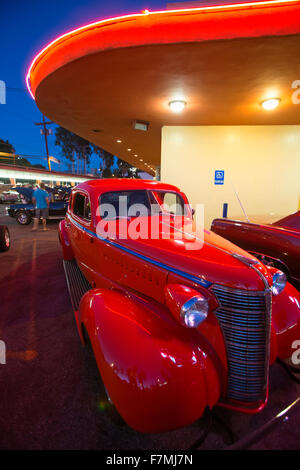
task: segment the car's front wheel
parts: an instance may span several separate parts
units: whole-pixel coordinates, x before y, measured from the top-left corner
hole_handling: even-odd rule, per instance
[[[3,252],[9,250],[10,246],[10,234],[7,226],[0,226],[0,251]]]
[[[16,213],[16,220],[18,224],[23,225],[27,225],[31,223],[32,217],[27,213],[23,211],[20,211]]]

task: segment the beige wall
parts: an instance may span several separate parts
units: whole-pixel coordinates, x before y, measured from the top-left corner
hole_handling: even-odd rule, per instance
[[[187,195],[192,205],[200,203],[205,203],[205,224],[208,228],[213,218],[222,216],[222,209],[224,201],[229,204],[228,217],[245,220],[233,188],[235,188],[251,221],[273,221],[298,209],[300,192],[300,126],[164,126],[162,132],[161,181],[178,185]],[[214,170],[225,170],[225,184],[220,186],[214,185]]]

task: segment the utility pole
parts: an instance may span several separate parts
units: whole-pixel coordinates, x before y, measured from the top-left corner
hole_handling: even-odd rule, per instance
[[[46,116],[42,115],[42,122],[36,123],[34,124],[42,127],[40,132],[43,136],[44,134],[46,151],[48,166],[48,170],[51,171],[51,166],[50,162],[48,145],[48,141],[47,139],[48,135],[52,134],[52,129],[48,129],[47,126],[52,124],[56,124],[52,121],[45,121],[45,117]]]

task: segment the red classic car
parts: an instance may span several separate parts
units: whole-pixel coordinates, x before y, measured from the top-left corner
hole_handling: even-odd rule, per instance
[[[78,185],[72,192],[65,220],[60,222],[59,237],[61,243],[66,277],[81,341],[91,345],[107,394],[126,423],[140,432],[161,432],[184,426],[198,419],[207,407],[218,405],[249,413],[257,413],[267,403],[269,367],[276,359],[290,359],[294,351],[294,341],[300,338],[300,296],[297,290],[286,281],[284,273],[273,267],[267,267],[254,257],[228,241],[209,231],[194,232],[189,229],[195,222],[186,196],[175,186],[153,181],[114,179],[89,181]]]
[[[211,230],[216,233],[236,244],[245,250],[251,253],[265,264],[276,267],[284,271],[290,281],[299,287],[300,283],[300,210],[272,224],[265,225],[227,219],[215,219],[212,223]]]

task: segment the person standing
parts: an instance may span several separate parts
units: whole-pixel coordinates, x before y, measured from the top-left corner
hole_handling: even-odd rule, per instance
[[[32,200],[35,207],[35,212],[34,223],[32,231],[36,231],[38,227],[38,223],[40,218],[42,218],[43,226],[43,231],[47,231],[46,224],[46,219],[48,218],[49,204],[49,194],[45,191],[45,187],[44,183],[40,183],[39,187],[33,192]]]

